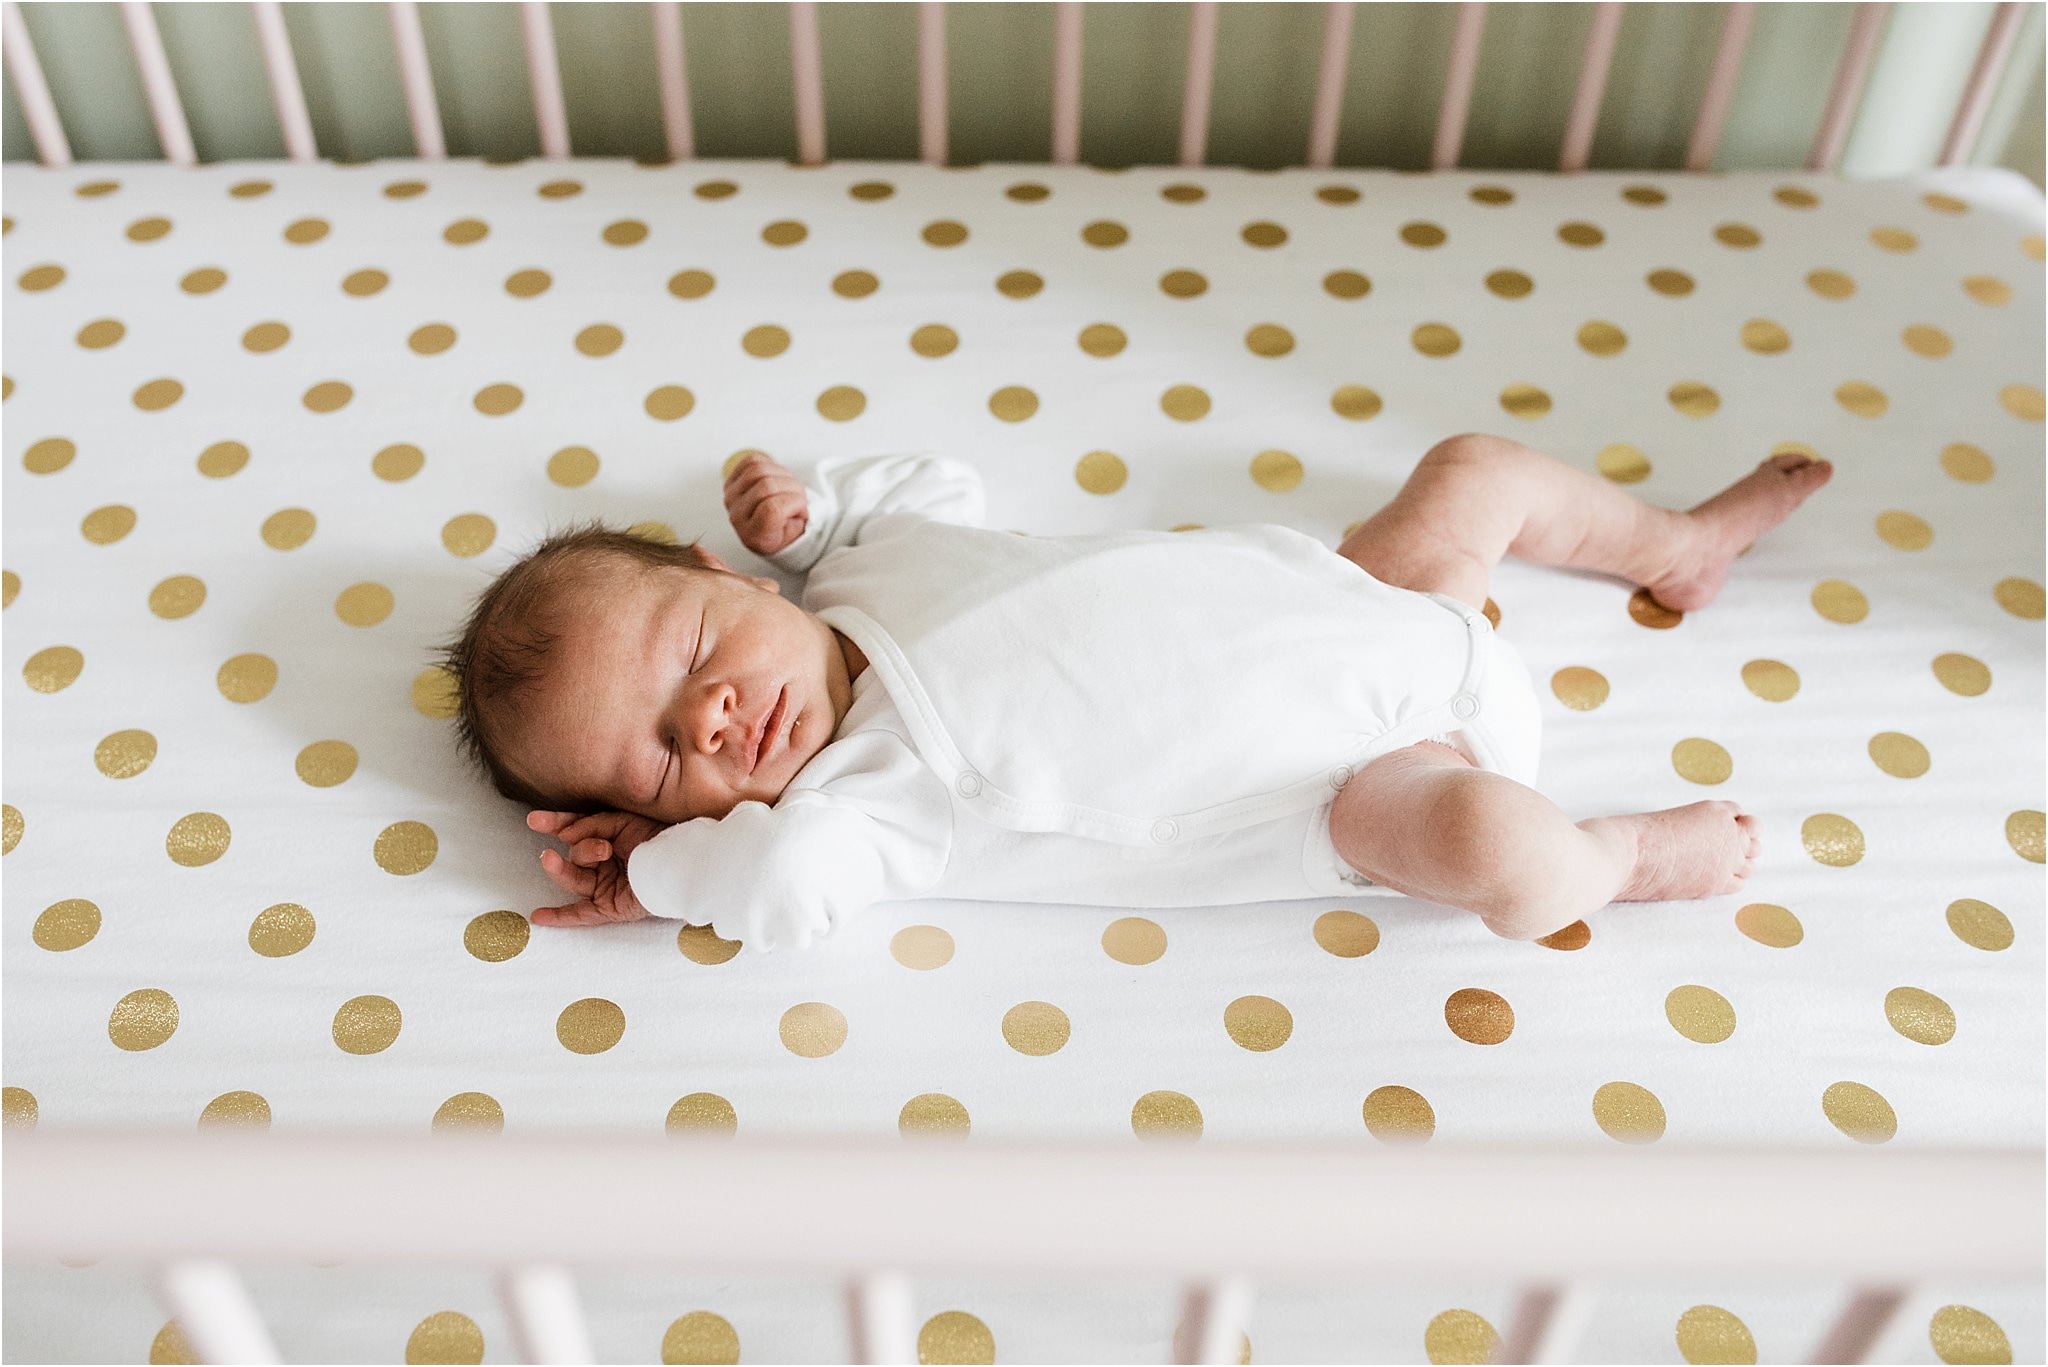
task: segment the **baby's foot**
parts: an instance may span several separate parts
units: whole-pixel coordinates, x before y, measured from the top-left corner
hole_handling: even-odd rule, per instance
[[[1696,899],[1741,890],[1761,847],[1757,819],[1732,802],[1710,800],[1655,812],[1592,819],[1579,824],[1590,831],[1603,825],[1633,839],[1636,855],[1633,869],[1613,901],[1642,901]]]
[[[1785,520],[1804,500],[1832,477],[1832,463],[1799,453],[1781,453],[1762,462],[1756,470],[1682,516],[1697,534],[1694,545],[1681,553],[1676,567],[1661,579],[1645,585],[1652,597],[1664,606],[1683,611],[1705,606],[1718,594],[1734,558],[1766,532]]]

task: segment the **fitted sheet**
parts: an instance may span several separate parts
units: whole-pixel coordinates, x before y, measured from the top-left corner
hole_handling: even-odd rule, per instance
[[[1876,182],[1795,173],[1551,174],[867,164],[532,162],[6,168],[4,494],[5,1110],[9,1126],[606,1129],[1231,1139],[1441,1140],[1624,1143],[2023,1145],[2042,1144],[2043,199],[2011,172],[1959,168]],[[1833,483],[1739,561],[1719,602],[1673,623],[1612,579],[1509,562],[1493,580],[1494,610],[1543,697],[1542,789],[1576,818],[1729,797],[1763,817],[1765,853],[1744,897],[1606,909],[1545,944],[1499,941],[1467,913],[1383,895],[1164,912],[928,901],[877,906],[814,952],[756,957],[669,922],[527,934],[517,914],[557,899],[516,810],[460,764],[433,655],[482,585],[551,527],[591,516],[691,539],[760,574],[722,519],[721,471],[749,446],[796,466],[830,453],[938,448],[983,472],[992,524],[1031,534],[1272,520],[1337,543],[1447,434],[1503,432],[1668,506],[1689,507],[1790,443],[1836,462]],[[508,1361],[513,1347],[484,1275],[347,1267],[254,1269],[251,1281],[288,1357]],[[846,1351],[833,1287],[663,1276],[584,1278],[601,1354],[619,1360],[828,1360]],[[917,1290],[925,1360],[1164,1360],[1174,1287],[930,1281]],[[1474,1361],[1512,1311],[1510,1286],[1267,1286],[1247,1344],[1252,1361]],[[1847,1291],[1730,1280],[1605,1290],[1583,1361],[1772,1360],[1809,1352]],[[7,1268],[8,1361],[175,1361],[179,1345],[134,1269],[99,1263]],[[2040,1286],[1923,1286],[1874,1361],[2040,1359]]]

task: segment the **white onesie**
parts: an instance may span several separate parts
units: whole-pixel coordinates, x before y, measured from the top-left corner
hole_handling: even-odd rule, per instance
[[[1210,905],[1356,894],[1372,886],[1337,857],[1326,830],[1331,798],[1371,758],[1420,740],[1444,735],[1483,767],[1533,783],[1541,720],[1524,665],[1477,610],[1453,598],[1387,586],[1307,535],[1274,524],[1036,538],[983,529],[980,476],[963,462],[920,454],[822,460],[808,479],[809,526],[774,562],[810,576],[801,604],[853,641],[868,659],[842,726],[771,805],[755,802],[669,827],[634,850],[627,870],[637,898],[655,914],[707,925],[756,952],[803,944],[874,901],[937,897],[1129,907]]]

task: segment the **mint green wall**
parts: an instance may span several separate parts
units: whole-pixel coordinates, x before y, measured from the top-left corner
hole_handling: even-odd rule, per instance
[[[1324,6],[1242,0],[1222,7],[1208,158],[1214,164],[1266,167],[1300,164],[1308,141]],[[1051,148],[1053,5],[989,2],[948,7],[951,161],[1043,161]],[[1462,159],[1467,167],[1554,168],[1593,5],[1573,3],[1491,5]],[[1988,0],[1950,3],[1897,3],[1842,168],[1850,175],[1898,175],[1932,163],[1994,7]],[[1177,155],[1189,5],[1097,2],[1085,5],[1082,158],[1094,164],[1173,163]],[[1718,4],[1629,3],[1590,158],[1594,168],[1671,167],[1681,163],[1726,7]],[[795,157],[795,125],[785,4],[704,2],[682,6],[698,154],[713,157]],[[1337,157],[1340,165],[1427,167],[1457,8],[1451,4],[1358,4]],[[300,0],[285,11],[321,155],[346,159],[408,156],[413,152],[385,5],[376,3]],[[1855,7],[1846,3],[1761,5],[1716,169],[1798,166],[1813,136]],[[907,3],[826,3],[820,9],[829,155],[846,159],[909,159],[917,156],[917,6]],[[552,6],[575,153],[661,160],[665,151],[648,8],[628,3],[557,3]],[[539,151],[515,4],[427,3],[420,10],[451,155],[510,159]],[[75,153],[81,160],[154,158],[159,152],[114,4],[30,3],[22,5]],[[154,5],[201,158],[208,160],[284,155],[247,5],[221,2]],[[1974,161],[2007,165],[2043,183],[2043,5],[2030,4],[2014,60],[1996,96]],[[5,92],[5,157],[34,156],[10,80]]]

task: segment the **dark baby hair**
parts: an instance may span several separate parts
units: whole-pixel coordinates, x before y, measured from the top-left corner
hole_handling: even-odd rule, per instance
[[[500,574],[479,597],[456,639],[435,647],[438,665],[450,676],[457,700],[456,733],[460,748],[502,795],[527,806],[547,810],[590,810],[596,805],[586,796],[541,792],[512,771],[504,756],[507,736],[524,714],[547,669],[564,625],[565,606],[573,590],[611,573],[673,569],[717,574],[693,543],[685,545],[666,543],[593,520],[550,533],[534,550]]]

